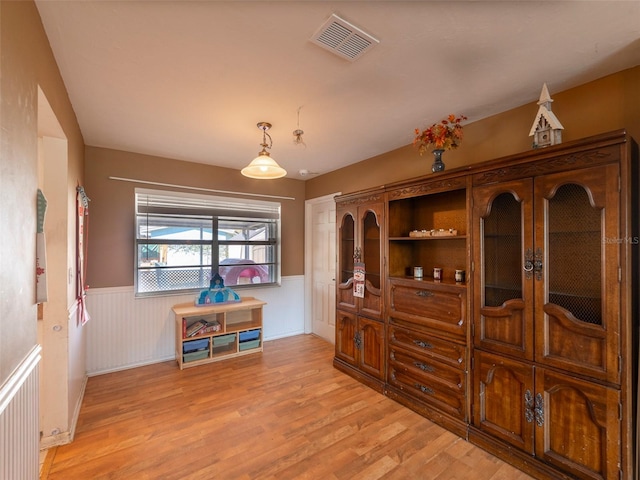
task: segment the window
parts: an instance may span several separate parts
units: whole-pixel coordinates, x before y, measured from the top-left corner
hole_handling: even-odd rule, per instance
[[[224,280],[225,286],[232,287],[271,285],[279,283],[280,203],[274,202],[137,189],[135,193],[136,221],[136,248],[135,291],[138,296],[155,294],[197,291],[208,288],[212,276],[217,271]]]

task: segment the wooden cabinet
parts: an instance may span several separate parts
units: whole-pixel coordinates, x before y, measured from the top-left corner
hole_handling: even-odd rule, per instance
[[[469,417],[468,378],[469,361],[468,348],[469,330],[467,288],[466,282],[455,282],[455,270],[467,271],[469,262],[467,177],[461,176],[444,182],[434,181],[398,185],[388,190],[388,245],[389,273],[387,285],[388,360],[387,387],[388,395],[458,434],[465,436]],[[443,269],[441,279],[434,278],[433,272],[435,267]],[[415,266],[422,267],[423,277],[414,277]]]
[[[335,366],[539,479],[630,479],[637,475],[638,352],[640,299],[640,174],[637,145],[622,130],[393,184],[338,198],[338,280]],[[362,298],[353,295],[354,269],[359,260],[366,265],[366,280]],[[466,270],[466,282],[456,282],[454,271]],[[414,267],[422,267],[422,277],[414,277]],[[434,278],[434,268],[442,268],[442,278]]]
[[[629,423],[635,413],[623,406],[622,395],[630,386],[622,384],[622,362],[631,360],[620,339],[633,330],[629,317],[621,315],[622,289],[629,288],[622,258],[630,258],[630,248],[623,246],[623,230],[630,222],[622,216],[621,206],[626,194],[619,186],[622,182],[620,161],[627,159],[621,146],[602,147],[595,152],[589,144],[583,152],[573,152],[570,165],[567,157],[546,158],[528,168],[539,175],[483,184],[492,172],[483,172],[474,177],[473,200],[473,228],[474,294],[473,305],[474,383],[473,426],[469,436],[495,451],[504,451],[505,445],[517,448],[522,455],[513,455],[511,460],[541,476],[565,475],[569,478],[610,479],[629,471],[628,454],[620,446],[631,444],[631,438],[622,434],[623,421]],[[506,165],[501,172],[502,177],[522,175],[523,168],[518,164],[511,170]]]
[[[336,358],[347,363],[360,371],[380,380],[384,379],[384,328],[381,322],[362,317],[350,312],[338,311],[336,323]]]
[[[351,196],[338,197],[336,206],[338,249],[336,293],[336,355],[334,361],[336,367],[360,379],[381,391],[385,373],[385,333],[383,319],[384,302],[383,289],[383,233],[384,201],[383,192],[374,190]],[[364,268],[364,279],[359,279],[355,274],[359,268]]]
[[[414,327],[391,324],[389,328],[389,358],[387,395],[408,406],[461,435],[465,435],[465,426],[467,418],[467,350],[466,346]]]
[[[489,450],[497,453],[504,452],[507,444],[519,450],[509,449],[509,461],[520,467],[531,467],[534,458],[545,463],[534,468],[530,473],[543,478],[630,478],[620,476],[619,464],[621,453],[620,439],[622,425],[619,415],[621,396],[620,389],[581,379],[570,374],[540,367],[504,356],[476,350],[474,362],[477,383],[474,424],[483,434],[477,434],[472,428],[470,435],[471,440]]]
[[[388,273],[390,278],[413,277],[413,267],[418,266],[423,268],[423,280],[433,280],[433,271],[435,267],[442,268],[443,273],[442,282],[455,283],[454,274],[457,269],[466,270],[468,260],[468,219],[467,178],[463,175],[445,181],[424,181],[420,183],[394,185],[387,194],[388,202]]]
[[[172,309],[175,317],[176,360],[180,369],[191,367],[242,355],[263,351],[262,336],[262,309],[266,302],[250,297],[242,297],[242,302],[196,306],[191,303],[174,305]],[[191,330],[195,331],[199,324],[204,328],[192,335]]]
[[[620,238],[618,198],[608,193],[617,190],[619,171],[617,163],[603,166],[553,174],[474,189],[474,227],[477,241],[474,246],[474,258],[478,266],[475,277],[475,343],[477,347],[560,368],[614,383],[619,381],[617,351],[620,328],[619,245],[605,240]]]

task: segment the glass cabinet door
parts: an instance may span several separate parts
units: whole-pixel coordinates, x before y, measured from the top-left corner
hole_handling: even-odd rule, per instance
[[[475,330],[474,341],[476,346],[526,359],[533,359],[533,288],[532,278],[534,266],[532,223],[532,180],[509,182],[494,186],[474,188],[474,239],[474,257],[480,264],[474,266],[475,297],[474,326]]]
[[[381,235],[380,220],[383,208],[383,204],[376,204],[367,207],[361,210],[360,217],[361,220],[360,259],[365,265],[365,291],[362,300],[362,305],[361,312],[370,317],[380,319],[382,318],[381,275],[382,274],[381,253],[382,246],[381,239]]]
[[[617,272],[620,260],[620,244],[623,240],[619,233],[619,211],[616,196],[608,193],[617,193],[618,166],[612,165],[567,173],[550,175],[536,179],[536,224],[542,227],[537,229],[536,244],[543,256],[543,265],[536,272],[536,331],[541,333],[536,338],[536,361],[604,380],[617,381],[618,376],[617,359],[614,353],[618,351],[619,311],[620,296]]]
[[[337,270],[338,280],[336,285],[337,299],[337,308],[351,311],[355,311],[356,307],[353,291],[354,254],[356,242],[355,231],[355,219],[353,214],[349,211],[343,211],[337,210],[338,220],[338,261]]]
[[[380,252],[381,248],[380,233],[380,228],[377,217],[374,211],[368,210],[364,216],[363,220],[362,251],[362,260],[365,264],[366,272],[366,278],[373,288],[380,289]]]

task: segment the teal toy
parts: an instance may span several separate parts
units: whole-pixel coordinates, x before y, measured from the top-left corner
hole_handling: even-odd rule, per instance
[[[195,306],[203,306],[207,305],[225,303],[240,302],[241,300],[240,296],[230,288],[224,285],[224,281],[220,275],[217,272],[210,281],[210,286],[208,290],[201,291],[195,302]]]

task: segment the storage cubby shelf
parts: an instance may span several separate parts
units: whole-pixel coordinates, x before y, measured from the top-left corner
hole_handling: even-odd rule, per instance
[[[196,306],[192,304],[178,304],[172,308],[175,318],[176,360],[180,369],[196,366],[237,356],[250,354],[263,351],[262,338],[262,308],[266,302],[250,297],[243,297],[240,302],[202,306]],[[190,336],[186,334],[194,324],[201,322],[206,333]],[[207,330],[215,327],[215,331]]]

